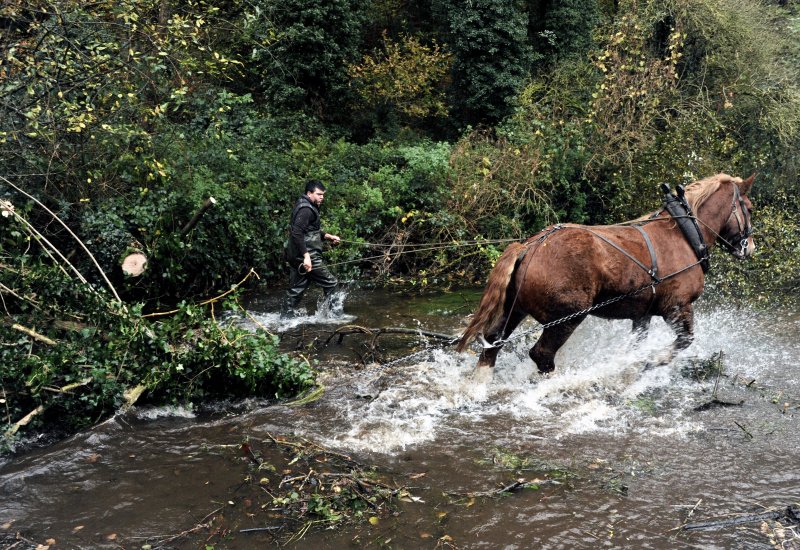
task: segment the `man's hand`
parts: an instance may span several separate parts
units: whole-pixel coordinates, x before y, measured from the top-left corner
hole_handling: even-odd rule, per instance
[[[303,260],[303,264],[302,264],[306,271],[306,272],[310,272],[312,269],[312,262],[310,256],[310,255],[307,251],[304,255]]]
[[[339,236],[326,233],[324,236],[324,238],[331,241],[334,246],[340,244],[341,240]]]

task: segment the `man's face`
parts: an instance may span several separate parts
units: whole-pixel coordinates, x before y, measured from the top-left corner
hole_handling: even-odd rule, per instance
[[[308,198],[315,206],[319,207],[323,201],[325,191],[318,189],[316,189],[313,191],[305,193]]]

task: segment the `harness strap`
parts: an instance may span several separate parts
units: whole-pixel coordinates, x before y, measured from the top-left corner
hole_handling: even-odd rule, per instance
[[[649,238],[643,230],[637,226],[636,226],[644,236],[651,256],[651,261],[654,263],[652,269],[648,268],[640,261],[621,247],[609,239],[592,230],[585,227],[582,228],[608,244],[623,254],[651,276],[654,282],[661,282],[657,275],[657,267],[654,250]]]
[[[654,281],[661,281],[658,277],[658,267],[657,260],[653,244],[649,236],[641,225],[634,225],[633,227],[639,231],[642,235],[647,246],[650,255],[652,268],[651,266],[650,274]]]

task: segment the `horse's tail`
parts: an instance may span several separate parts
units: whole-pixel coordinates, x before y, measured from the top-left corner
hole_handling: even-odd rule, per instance
[[[478,307],[464,333],[459,341],[456,350],[461,352],[480,334],[485,334],[491,331],[499,321],[503,311],[507,289],[521,253],[526,248],[522,243],[514,242],[507,247],[490,273],[488,281]]]

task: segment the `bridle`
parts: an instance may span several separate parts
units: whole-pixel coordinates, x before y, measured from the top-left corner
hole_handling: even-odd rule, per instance
[[[726,226],[731,217],[735,217],[738,229],[738,233],[732,236],[730,240],[720,236],[722,246],[727,250],[738,257],[745,257],[749,238],[754,232],[752,226],[750,213],[740,192],[738,185],[732,184],[734,189],[731,206],[731,212],[726,222]],[[735,245],[738,241],[738,251]]]

